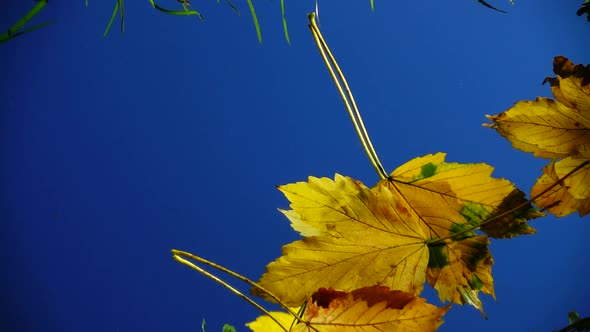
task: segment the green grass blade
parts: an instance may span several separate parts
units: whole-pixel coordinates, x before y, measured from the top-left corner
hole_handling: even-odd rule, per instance
[[[371,9],[374,13],[374,0],[370,0],[370,3]]]
[[[115,7],[110,20],[103,34],[103,38],[107,38],[106,37],[113,23],[119,8],[119,1],[121,0],[117,0]]]
[[[8,40],[14,37],[19,36],[25,33],[25,32],[18,32],[19,29],[36,15],[40,10],[46,6],[48,0],[42,0],[37,3],[27,14],[11,27],[4,34],[0,35],[0,43]],[[33,31],[29,28],[26,32]]]
[[[55,23],[55,20],[51,20],[34,26],[12,34],[5,39],[3,37],[5,36],[0,36],[0,43],[10,40],[27,33],[33,31],[51,24]]]
[[[152,0],[149,0],[152,6],[156,9],[167,14],[176,15],[180,15],[185,16],[194,15],[198,17],[200,18],[198,19],[204,20],[204,18],[201,13],[195,10],[184,10],[180,11],[174,10],[169,10],[162,7],[157,4]]]
[[[491,9],[502,13],[506,13],[506,12],[491,5],[485,1],[483,0],[477,0],[478,3],[482,4],[482,5]]]
[[[237,7],[236,8],[230,0],[226,0],[226,2],[234,11],[237,15],[241,15],[240,14],[238,10]],[[218,4],[219,2],[219,0],[218,0]]]
[[[262,43],[262,37],[260,28],[259,24],[254,7],[252,1],[253,0],[247,0],[248,5],[250,9],[255,27],[257,34],[259,42],[260,43]]]
[[[285,12],[284,0],[281,0],[281,9],[282,19],[285,37],[289,45],[291,44],[290,42],[290,38],[289,36],[287,23],[286,19]]]
[[[119,5],[121,18],[121,32],[124,32],[124,26],[125,18],[124,7],[123,0],[117,0],[119,1]]]

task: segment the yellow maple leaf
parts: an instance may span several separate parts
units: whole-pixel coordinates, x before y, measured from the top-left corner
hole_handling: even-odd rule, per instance
[[[508,211],[515,201],[514,188],[509,181],[490,178],[492,168],[482,164],[464,164],[444,163],[444,153],[414,159],[393,172],[391,177],[378,183],[374,188],[369,189],[360,182],[337,174],[334,179],[310,177],[308,181],[278,187],[290,201],[292,210],[282,211],[291,221],[293,227],[306,237],[283,247],[283,256],[268,265],[260,284],[290,306],[300,305],[319,287],[332,287],[346,291],[374,285],[381,285],[415,294],[420,294],[425,280],[438,290],[440,298],[462,304],[468,303],[482,309],[477,294],[481,291],[494,296],[491,272],[492,259],[488,249],[489,239],[485,236],[479,236],[471,229],[488,219]],[[512,220],[507,216],[495,219],[502,227],[491,228],[495,236],[506,237],[534,232],[523,221],[540,215],[528,205],[513,212]],[[524,197],[515,200],[524,203]]]
[[[283,247],[283,256],[267,266],[267,271],[259,282],[263,287],[279,297],[284,303],[292,307],[300,306],[320,287],[332,287],[348,291],[358,288],[380,284],[417,294],[422,290],[428,259],[427,237],[419,226],[417,216],[406,208],[403,217],[398,216],[398,210],[392,206],[405,204],[402,198],[395,196],[384,186],[380,190],[372,191],[359,182],[337,174],[334,181],[326,178],[319,179],[310,177],[308,182],[302,182],[279,187],[290,199],[295,212],[302,217],[305,223],[319,235],[309,236]]]
[[[371,286],[347,292],[331,289],[322,288],[315,292],[307,302],[306,309],[300,322],[292,326],[289,331],[296,332],[313,331],[320,332],[393,331],[400,332],[405,331],[409,332],[418,331],[426,332],[435,331],[442,323],[442,317],[451,306],[438,308],[411,294],[400,291],[392,291],[382,286]],[[276,324],[267,317],[262,316],[252,323],[247,324],[252,330],[257,332],[278,331],[284,330],[275,328]],[[269,325],[252,324],[263,320]],[[284,315],[293,320],[287,313],[275,313]],[[291,326],[290,323],[283,326]]]
[[[533,197],[541,193],[551,186],[557,183],[557,185],[546,194],[537,199],[535,203],[541,206],[546,207],[548,211],[559,217],[578,211],[581,217],[590,212],[590,167],[588,164],[580,170],[576,172],[571,176],[560,182],[563,177],[588,159],[578,158],[566,158],[556,162],[553,161],[543,169],[544,174],[541,176],[531,190],[531,194]]]
[[[553,190],[534,201],[537,205],[560,217],[576,211],[583,215],[590,211],[590,196],[584,193],[590,190],[590,178],[586,177],[588,171],[578,171],[584,174],[570,176],[562,183],[561,178],[566,176],[568,172],[590,160],[590,66],[575,65],[565,57],[559,56],[554,59],[553,70],[557,77],[543,80],[550,83],[555,100],[540,97],[533,101],[520,101],[506,111],[494,116],[485,116],[495,123],[484,125],[495,129],[503,136],[510,140],[515,148],[532,153],[538,157],[564,160],[551,163],[543,169],[544,173],[533,187],[531,194],[534,197],[554,185]]]
[[[395,186],[404,195],[403,191],[418,187],[415,191],[420,195],[438,195],[455,199],[459,205],[455,207],[461,215],[466,219],[469,225],[474,226],[494,218],[493,222],[487,222],[480,229],[491,237],[502,238],[511,237],[522,234],[534,234],[535,230],[525,222],[544,215],[528,205],[514,209],[526,201],[524,193],[516,189],[512,183],[507,180],[490,177],[494,168],[484,163],[471,164],[447,163],[443,152],[414,159],[396,169],[387,180],[383,180],[377,185]],[[450,231],[455,232],[466,226],[454,225]],[[421,225],[437,223],[432,220]],[[429,212],[422,213],[417,211],[421,215],[427,216]],[[449,234],[436,233],[441,237]],[[501,215],[510,210],[511,214]],[[438,206],[434,205],[435,211]]]
[[[274,319],[266,315],[259,316],[256,320],[248,323],[245,325],[253,331],[262,332],[284,332],[283,328],[277,324],[277,322],[284,327],[288,328],[295,324],[295,318],[290,314],[286,312],[277,311],[273,311],[269,313]],[[294,310],[297,311],[297,309]]]

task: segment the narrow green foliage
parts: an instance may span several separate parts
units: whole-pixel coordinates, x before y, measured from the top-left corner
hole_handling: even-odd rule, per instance
[[[370,3],[371,9],[374,13],[374,0],[370,0]]]
[[[502,13],[506,13],[506,12],[495,7],[486,2],[487,1],[481,0],[477,0],[478,3],[482,4],[482,5],[491,9]]]
[[[252,0],[247,0],[248,5],[250,9],[255,27],[257,34],[259,42],[260,43],[262,43],[262,37],[260,28],[256,13],[253,5]]]
[[[226,2],[233,10],[237,15],[240,15],[239,10],[238,12],[237,6],[236,8],[230,0],[226,0]],[[219,2],[219,0],[218,0],[218,4]]]
[[[154,0],[149,0],[151,5],[156,9],[167,14],[175,15],[188,16],[194,15],[198,17],[199,19],[204,20],[204,18],[201,13],[195,10],[189,10],[186,7],[182,10],[170,10],[162,7],[155,3]]]
[[[124,19],[125,19],[124,15],[124,11],[123,0],[117,0],[116,4],[109,22],[103,34],[103,38],[107,38],[106,37],[113,23],[118,11],[120,10],[121,18],[121,32],[124,32]]]
[[[48,25],[54,23],[54,21],[50,21],[19,31],[26,23],[39,13],[41,9],[45,7],[47,3],[47,0],[38,1],[38,2],[27,14],[11,27],[4,34],[0,35],[0,43],[2,43],[27,33]]]
[[[287,23],[286,19],[285,12],[284,0],[281,0],[281,11],[283,26],[285,37],[288,43],[291,44],[290,42],[290,38],[289,36]]]

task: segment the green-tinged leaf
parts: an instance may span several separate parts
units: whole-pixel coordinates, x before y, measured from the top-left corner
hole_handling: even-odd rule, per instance
[[[370,190],[360,182],[337,174],[334,179],[309,177],[308,181],[278,187],[290,201],[292,210],[284,212],[292,223],[293,228],[306,237],[283,247],[283,256],[267,266],[267,272],[259,282],[265,289],[279,297],[288,306],[299,306],[319,287],[332,287],[347,291],[376,284],[419,295],[425,279],[438,291],[440,298],[462,304],[475,302],[466,302],[459,292],[459,286],[474,290],[472,296],[476,297],[479,291],[493,296],[493,281],[491,277],[491,266],[493,261],[487,248],[489,241],[485,236],[472,236],[467,238],[467,232],[453,239],[458,230],[468,230],[469,224],[459,212],[463,203],[450,195],[418,187],[413,184],[383,181]],[[469,188],[464,188],[463,195],[471,192]]]
[[[556,332],[586,332],[590,331],[590,317],[581,318],[577,312],[571,311],[568,315],[569,325]]]
[[[437,153],[415,159],[401,166],[392,173],[390,177],[393,181],[400,181],[423,188],[427,192],[433,192],[456,198],[460,204],[458,211],[470,226],[476,226],[486,222],[480,229],[491,237],[502,238],[510,238],[522,234],[532,234],[536,231],[525,222],[544,215],[528,204],[508,214],[504,214],[527,201],[523,192],[516,189],[513,184],[504,179],[498,179],[491,177],[494,168],[483,163],[477,164],[469,164],[449,163],[445,162],[445,153]],[[456,224],[453,230],[459,230]],[[488,222],[491,218],[496,218],[492,221]],[[459,231],[465,231],[466,227]]]
[[[573,311],[572,311],[568,313],[568,319],[570,324],[573,324],[581,320],[581,318],[577,312]]]

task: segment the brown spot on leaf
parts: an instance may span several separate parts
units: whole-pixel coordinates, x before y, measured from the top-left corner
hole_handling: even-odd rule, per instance
[[[325,288],[321,288],[312,295],[312,302],[319,306],[324,308],[328,308],[331,302],[337,299],[341,299],[346,298],[347,293],[342,291],[338,291],[332,288],[327,289]]]
[[[352,291],[352,293],[354,300],[360,299],[367,302],[368,306],[371,307],[376,304],[382,302],[387,302],[386,307],[393,309],[402,309],[410,302],[416,298],[413,295],[399,290],[391,290],[387,287],[383,286],[371,286]]]
[[[408,210],[400,201],[396,200],[394,204],[395,204],[395,209],[402,218],[409,218],[410,216],[410,214]]]

